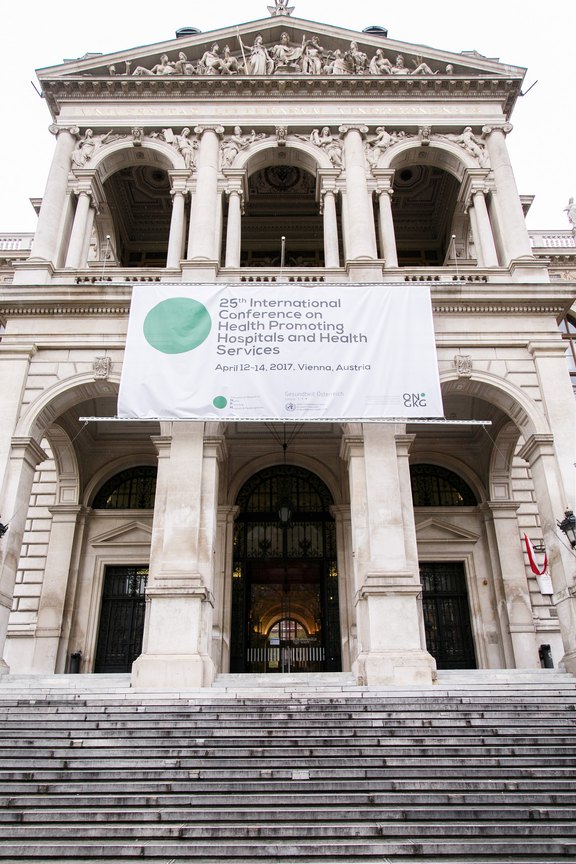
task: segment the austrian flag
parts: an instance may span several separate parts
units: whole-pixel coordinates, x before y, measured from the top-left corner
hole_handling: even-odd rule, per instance
[[[530,565],[531,571],[536,577],[540,590],[542,594],[553,594],[553,590],[550,575],[548,568],[548,560],[546,552],[544,554],[544,562],[540,569],[536,562],[534,548],[528,536],[524,532],[524,541]]]

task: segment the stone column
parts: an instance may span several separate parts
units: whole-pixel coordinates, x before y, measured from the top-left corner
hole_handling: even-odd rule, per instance
[[[348,463],[351,497],[351,516],[354,556],[359,655],[354,659],[353,667],[360,681],[370,684],[418,684],[431,683],[436,664],[423,645],[423,626],[419,598],[421,590],[416,554],[415,528],[413,510],[406,499],[407,452],[410,442],[403,433],[403,425],[363,424],[362,435],[344,435],[342,454]]]
[[[87,220],[83,248],[82,246],[80,261],[81,259],[81,266],[83,267],[87,266],[90,249],[90,243],[94,226],[94,222],[97,214],[97,207],[94,205],[90,207]]]
[[[338,192],[337,179],[340,173],[340,169],[318,169],[317,187],[320,204],[320,212],[323,216],[324,264],[325,268],[340,268],[340,256],[336,202],[336,196]]]
[[[345,505],[334,505],[329,509],[336,526],[336,544],[338,567],[338,582],[342,661],[342,671],[351,671],[352,658],[358,656],[355,603],[354,569],[351,536],[351,526],[350,507]]]
[[[159,456],[157,485],[150,562],[150,573],[146,597],[146,614],[143,653],[133,664],[132,681],[134,687],[161,687],[176,689],[210,686],[214,676],[214,665],[211,655],[211,637],[213,606],[213,584],[218,480],[218,463],[223,455],[223,442],[220,436],[207,434],[211,425],[193,422],[176,422],[171,424],[171,435],[155,439]]]
[[[500,577],[500,584],[496,593],[499,601],[498,615],[501,626],[501,633],[505,650],[511,645],[512,658],[508,649],[506,652],[513,668],[539,668],[540,664],[538,654],[534,622],[522,548],[522,543],[517,520],[517,512],[520,505],[513,501],[492,501],[481,507],[488,528],[493,540],[491,546],[494,574]]]
[[[519,453],[520,457],[526,460],[530,466],[541,523],[544,542],[547,550],[554,593],[553,602],[556,608],[565,652],[562,662],[569,673],[576,674],[576,558],[557,526],[557,521],[563,517],[567,499],[554,447],[554,435],[541,433],[530,436]]]
[[[167,269],[179,269],[183,251],[185,215],[185,191],[180,189],[171,189],[172,203],[172,211],[166,265]]]
[[[57,144],[48,177],[31,252],[31,260],[40,260],[55,263],[58,253],[58,242],[67,193],[68,177],[71,167],[71,157],[74,150],[79,127],[74,126],[66,128],[53,125],[49,128],[51,133],[57,136]]]
[[[226,241],[225,268],[239,268],[241,255],[241,218],[243,210],[242,194],[241,190],[232,188],[227,191],[229,199]]]
[[[349,213],[353,214],[347,224],[348,241],[346,245],[348,259],[352,260],[361,259],[376,259],[377,255],[372,204],[368,189],[366,174],[366,165],[362,135],[369,131],[367,126],[341,126],[339,130],[344,137],[345,179]]]
[[[0,541],[0,651],[3,656],[7,633],[9,616],[12,607],[14,588],[21,549],[26,519],[36,466],[47,457],[37,441],[32,438],[13,438],[6,476],[2,491],[2,522],[9,522],[9,530]],[[3,657],[0,661],[0,674],[8,673],[9,669]]]
[[[196,175],[196,185],[191,214],[190,236],[190,259],[197,259],[215,261],[218,257],[215,247],[217,232],[218,199],[219,137],[225,130],[220,126],[200,126],[195,128],[195,133],[201,136],[198,153]]]
[[[533,257],[521,203],[504,137],[514,128],[508,123],[482,127],[485,138],[495,185],[494,202],[499,214],[498,220],[501,232],[501,243],[507,257],[506,266],[513,260],[524,257],[532,259]]]
[[[8,469],[12,439],[20,412],[21,401],[24,391],[32,360],[37,351],[36,345],[16,342],[9,329],[0,343],[0,416],[3,420],[0,424],[0,491],[5,481],[5,473]],[[9,518],[8,507],[0,498],[0,522],[6,522]]]
[[[322,194],[322,206],[321,210],[323,217],[324,245],[324,265],[328,268],[336,268],[340,266],[340,261],[337,224],[336,202],[334,190],[324,190]]]
[[[69,505],[59,504],[49,508],[52,515],[52,521],[35,634],[34,652],[32,667],[35,673],[51,674],[56,673],[60,639],[63,631],[63,620],[77,520],[83,509],[80,505]]]
[[[75,215],[66,258],[65,267],[72,269],[78,269],[87,262],[82,262],[82,252],[86,245],[86,235],[88,228],[91,205],[91,193],[89,189],[85,188],[80,188],[77,193],[77,202]]]
[[[543,410],[554,433],[554,447],[561,477],[564,483],[567,496],[564,500],[562,510],[557,518],[561,518],[565,508],[576,510],[576,476],[574,467],[576,450],[576,404],[566,363],[566,348],[557,330],[555,321],[550,320],[550,328],[556,330],[554,338],[547,338],[545,334],[539,339],[532,340],[528,345],[528,349],[533,358],[538,380]]]
[[[391,203],[391,197],[393,193],[392,185],[395,171],[391,170],[380,169],[374,168],[372,172],[377,181],[377,191],[379,207],[379,229],[380,251],[381,256],[384,260],[386,268],[398,268],[397,251]]]
[[[475,224],[472,220],[472,227],[475,241],[479,256],[479,263],[484,267],[498,267],[498,258],[493,236],[485,198],[484,190],[479,188],[473,189],[472,198],[473,209],[475,216]]]
[[[191,257],[193,248],[192,231],[192,214],[194,209],[195,191],[195,185],[191,185],[188,190],[190,197],[190,215],[188,229],[188,234],[186,246],[186,260],[189,260]]]

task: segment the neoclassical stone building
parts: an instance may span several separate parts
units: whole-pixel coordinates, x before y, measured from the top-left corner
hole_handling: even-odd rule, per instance
[[[529,668],[541,665],[541,645],[550,645],[553,661],[576,673],[576,558],[556,522],[574,505],[576,408],[565,352],[574,350],[575,247],[571,231],[529,236],[505,141],[525,70],[470,53],[455,54],[394,41],[379,27],[358,33],[294,18],[283,4],[269,18],[204,34],[187,27],[167,42],[105,56],[90,56],[38,71],[56,146],[34,238],[5,238],[0,274],[0,403],[0,520],[9,528],[0,541],[0,630],[5,668],[19,673],[132,672],[133,686],[209,686],[219,672],[353,672],[361,683],[425,683],[433,680],[436,668]],[[252,422],[115,420],[132,290],[149,283],[254,285],[322,287],[363,283],[409,292],[424,282],[430,290],[445,422]],[[523,540],[525,533],[536,547],[536,570],[548,556],[551,586],[533,573]]]

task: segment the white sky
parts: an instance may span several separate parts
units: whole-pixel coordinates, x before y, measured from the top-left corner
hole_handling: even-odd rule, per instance
[[[576,196],[576,149],[575,46],[576,4],[573,0],[523,0],[467,0],[407,0],[388,5],[376,0],[336,4],[330,0],[294,0],[295,17],[360,31],[371,24],[387,27],[390,38],[456,52],[474,49],[487,56],[500,58],[503,62],[528,68],[523,90],[538,82],[526,96],[519,99],[512,117],[514,130],[507,138],[520,194],[536,196],[527,220],[530,229],[570,229],[564,209],[570,196]],[[49,2],[13,3],[4,13],[0,38],[0,97],[4,122],[0,140],[0,233],[35,231],[36,216],[28,199],[42,197],[55,143],[47,128],[51,121],[48,109],[29,81],[37,82],[34,70],[91,52],[108,53],[170,39],[184,25],[207,31],[268,17],[273,0],[247,0],[242,5],[226,1],[198,4],[185,0],[127,2],[123,0],[100,0],[82,5],[75,0],[53,0]]]

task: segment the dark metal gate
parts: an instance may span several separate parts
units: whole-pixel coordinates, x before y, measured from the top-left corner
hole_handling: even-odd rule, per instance
[[[145,608],[145,591],[148,574],[148,566],[106,566],[94,671],[98,673],[109,672],[115,673],[130,672],[133,661],[140,655],[142,648]]]
[[[235,528],[232,592],[232,630],[230,672],[313,672],[341,670],[341,656],[335,522],[329,511],[332,501],[328,488],[317,476],[304,469],[288,465],[280,465],[259,472],[246,483],[237,499],[240,509]]]
[[[420,564],[420,574],[423,591],[422,600],[425,626],[427,649],[435,659],[439,669],[476,668],[476,663],[466,584],[465,571],[463,562],[428,562]]]

